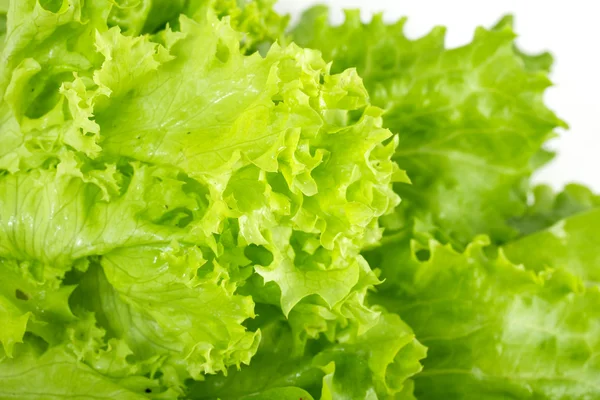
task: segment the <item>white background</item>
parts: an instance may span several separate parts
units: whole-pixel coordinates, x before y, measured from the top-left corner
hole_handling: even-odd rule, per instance
[[[560,132],[560,137],[551,141],[551,147],[559,153],[553,163],[544,169],[535,177],[537,181],[549,183],[557,189],[569,182],[583,183],[600,192],[600,30],[596,8],[597,0],[573,0],[569,1],[549,0],[339,0],[321,1],[301,0],[279,0],[277,11],[291,14],[296,20],[303,9],[315,4],[331,5],[333,22],[340,23],[343,19],[342,8],[359,8],[363,10],[363,19],[368,20],[374,12],[384,12],[384,18],[391,23],[402,16],[409,16],[406,31],[409,37],[418,38],[436,25],[447,26],[447,46],[453,47],[468,43],[476,27],[482,25],[490,28],[503,14],[510,13],[515,16],[515,30],[519,34],[518,43],[523,50],[530,52],[552,51],[555,61],[552,77],[555,86],[548,90],[546,97],[548,105],[571,126],[569,130]]]

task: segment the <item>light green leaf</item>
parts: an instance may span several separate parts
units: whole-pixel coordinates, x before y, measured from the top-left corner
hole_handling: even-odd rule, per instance
[[[426,348],[417,341],[412,331],[397,315],[385,314],[374,327],[358,338],[352,343],[342,343],[324,351],[315,357],[314,363],[322,367],[326,374],[323,380],[322,400],[347,399],[385,399],[389,398],[408,399],[412,388],[411,377],[421,371],[422,367],[419,361],[426,356]]]
[[[16,357],[12,359],[1,359],[0,366],[0,399],[39,399],[43,398],[50,399],[74,398],[81,399],[110,399],[139,400],[146,399],[143,389],[136,393],[125,389],[119,384],[98,373],[88,366],[79,362],[63,348],[56,347],[44,352],[39,350],[36,346],[28,344],[21,348]]]
[[[524,53],[515,45],[514,50],[524,62],[526,68],[531,71],[542,71],[550,74],[554,61],[554,57],[549,52],[545,52],[533,55]],[[512,29],[514,25],[514,17],[511,15],[503,16],[493,28],[497,30],[500,30],[506,27]]]
[[[62,268],[64,274],[75,260],[92,255],[99,255],[118,247],[148,243],[169,242],[176,236],[179,229],[150,219],[153,215],[142,215],[149,196],[159,200],[149,188],[157,169],[142,167],[136,168],[123,195],[110,202],[103,201],[113,183],[98,179],[102,171],[92,171],[91,175],[80,177],[71,176],[81,174],[80,169],[60,165],[57,172],[40,170],[0,177],[0,207],[8,212],[0,214],[0,257],[32,260]],[[183,199],[187,197],[181,188],[185,182],[180,182],[179,192]],[[113,168],[108,175],[121,175]],[[160,199],[169,207],[168,199]],[[163,206],[163,215],[167,213]]]
[[[528,235],[550,227],[561,220],[586,211],[596,207],[600,207],[600,197],[585,186],[574,184],[569,184],[559,193],[555,193],[553,189],[545,185],[538,186],[533,189],[533,203],[527,209],[526,213],[518,218],[512,219],[511,224],[519,230],[522,235]]]
[[[186,1],[180,0],[122,0],[114,3],[108,18],[108,24],[111,26],[118,26],[126,34],[132,36],[143,34],[153,33],[158,29],[162,28],[168,23],[176,21],[180,13],[183,12]]]
[[[387,290],[373,296],[372,300],[397,312],[413,327],[418,339],[429,348],[423,372],[415,377],[415,395],[420,399],[458,398],[465,399],[537,398],[542,399],[585,399],[600,396],[600,387],[596,378],[600,372],[598,358],[600,343],[597,339],[600,328],[599,316],[600,292],[596,287],[586,290],[577,278],[565,272],[544,271],[539,274],[512,264],[501,254],[495,256],[487,238],[479,238],[461,254],[432,240],[426,247],[414,242],[411,251],[409,242],[397,242],[381,249],[382,269],[404,267],[404,273],[396,275]],[[407,259],[399,258],[401,254],[411,254]]]
[[[536,271],[543,271],[549,268],[563,269],[582,279],[586,284],[600,286],[600,238],[598,234],[600,227],[600,208],[597,207],[565,219],[559,220],[547,229],[535,233],[508,244],[503,248],[509,259],[514,262]],[[558,213],[565,210],[570,210],[567,206],[557,208]]]
[[[188,397],[192,399],[221,399],[225,400],[243,398],[258,393],[276,393],[283,388],[302,388],[318,398],[323,372],[311,364],[312,358],[311,354],[295,354],[293,334],[288,324],[283,319],[279,310],[271,306],[259,306],[257,310],[258,317],[249,324],[261,327],[262,336],[260,345],[257,353],[252,359],[250,366],[244,366],[240,369],[231,368],[226,375],[215,375],[207,377],[205,381],[193,383],[189,388]]]
[[[11,1],[7,17],[7,37],[0,58],[0,96],[6,101],[0,102],[0,117],[2,132],[0,139],[0,168],[13,172],[35,168],[49,162],[53,162],[65,141],[88,154],[97,153],[97,136],[87,137],[87,133],[97,133],[89,119],[87,123],[88,132],[81,130],[87,127],[80,121],[66,121],[63,112],[64,97],[59,90],[63,84],[71,82],[74,74],[86,75],[100,58],[91,39],[95,32],[106,30],[106,19],[111,4],[105,0],[82,1],[77,0],[68,2],[30,1]],[[71,96],[74,100],[76,93],[74,87]]]
[[[169,399],[183,396],[190,382],[249,364],[257,351],[263,326],[251,324],[256,304],[270,304],[288,318],[292,353],[302,355],[313,342],[332,347],[338,341],[355,342],[379,322],[380,312],[365,304],[366,292],[379,281],[359,254],[363,247],[377,243],[382,233],[377,218],[392,211],[399,201],[390,182],[407,178],[391,159],[398,141],[382,125],[382,110],[369,105],[366,89],[353,69],[333,76],[318,52],[274,44],[264,55],[244,55],[272,41],[286,20],[273,16],[270,2],[189,2],[182,16],[174,3],[164,15],[153,14],[167,6],[166,2],[97,2],[34,2],[12,5],[7,35],[12,38],[2,53],[0,127],[0,260],[6,260],[8,283],[0,293],[10,306],[7,318],[19,328],[2,339],[4,345],[43,338],[50,352],[62,347],[84,365],[128,390],[152,389],[152,397]],[[164,18],[174,23],[150,35],[136,35]],[[14,297],[18,289],[30,297],[26,302]],[[31,316],[24,327],[22,314]],[[279,387],[305,388],[288,383]],[[244,389],[243,396],[259,392]]]
[[[2,330],[0,332],[0,342],[4,349],[5,355],[12,359],[13,355],[13,349],[16,343],[22,343],[23,337],[25,333],[30,314],[28,313],[23,313],[8,300],[4,296],[0,295],[0,326],[2,326]]]
[[[151,34],[163,29],[167,24],[173,27],[179,26],[178,18],[181,13],[193,19],[201,20],[208,9],[213,9],[219,18],[228,18],[233,28],[240,33],[240,41],[243,52],[250,54],[258,50],[266,53],[269,47],[276,41],[282,42],[286,40],[284,33],[290,17],[278,15],[273,9],[275,0],[131,0],[115,2],[108,19],[108,26],[118,26],[127,35],[134,36],[142,34]]]
[[[405,201],[403,206],[411,217],[421,220],[420,227],[434,233],[440,239],[462,248],[477,234],[486,233],[495,241],[505,241],[517,234],[507,223],[508,218],[522,214],[526,204],[526,180],[539,163],[541,146],[551,136],[554,129],[565,125],[543,104],[543,92],[550,84],[546,73],[547,63],[536,63],[515,50],[513,32],[507,19],[491,30],[479,28],[470,44],[456,49],[444,49],[444,28],[435,28],[427,35],[416,40],[408,39],[403,32],[405,19],[387,26],[379,14],[368,24],[362,24],[358,11],[347,11],[344,25],[332,28],[327,22],[327,8],[318,7],[308,11],[293,33],[293,38],[302,45],[322,50],[325,58],[333,61],[334,72],[355,66],[364,79],[374,104],[385,109],[384,125],[398,135],[399,145],[394,158],[408,174],[413,185],[398,184],[395,189]]]
[[[194,399],[224,399],[246,398],[247,393],[263,393],[271,391],[278,393],[274,388],[300,387],[309,392],[314,398],[327,399],[410,399],[413,386],[410,378],[421,370],[420,360],[425,357],[425,348],[416,341],[410,328],[395,315],[384,314],[375,326],[363,334],[347,339],[341,339],[338,344],[314,343],[302,354],[296,354],[293,345],[294,332],[271,307],[260,307],[257,321],[263,329],[263,340],[249,367],[244,366],[241,370],[230,370],[227,376],[210,376],[206,381],[193,384],[189,396]]]
[[[112,336],[124,340],[132,350],[135,358],[141,361],[157,356],[163,356],[167,368],[181,369],[181,377],[188,375],[200,380],[203,374],[211,374],[223,370],[232,365],[248,364],[258,345],[261,332],[248,332],[242,324],[245,320],[254,316],[252,299],[234,294],[235,284],[229,281],[228,271],[214,261],[212,266],[207,265],[198,248],[163,248],[141,247],[115,251],[104,256],[101,261],[102,269],[95,266],[88,271],[76,293],[79,302],[97,313],[99,321]],[[195,277],[196,270],[203,274],[203,278]]]
[[[292,46],[283,49],[275,45],[264,59],[257,55],[246,57],[239,54],[236,33],[209,13],[198,22],[182,17],[180,34],[165,32],[164,42],[174,59],[141,76],[135,92],[119,91],[128,95],[111,94],[107,102],[98,102],[94,115],[102,130],[104,154],[132,158],[145,162],[172,165],[206,185],[211,198],[205,218],[193,227],[204,235],[217,233],[224,218],[235,217],[239,219],[240,234],[245,243],[265,247],[274,257],[273,263],[256,269],[265,280],[276,282],[281,290],[282,307],[286,313],[303,298],[318,293],[332,308],[349,294],[364,267],[356,258],[363,242],[374,243],[381,234],[375,218],[390,211],[398,202],[388,183],[399,170],[390,160],[396,141],[382,144],[391,134],[382,128],[379,109],[367,107],[358,121],[350,122],[347,111],[366,107],[366,91],[353,71],[329,77],[327,66],[315,53]],[[308,266],[310,273],[300,264],[298,251],[288,244],[294,235],[317,246],[307,252],[307,259],[317,258],[318,262]],[[171,99],[168,108],[163,105],[165,97]],[[330,285],[320,285],[325,278]],[[339,267],[331,268],[335,261]]]
[[[288,41],[285,33],[289,20],[289,16],[281,16],[272,9],[277,0],[216,0],[213,7],[216,9],[217,15],[230,17],[232,26],[239,32],[243,34],[241,43],[244,51],[248,53],[259,51],[263,54],[267,52],[268,48],[274,43],[284,44]]]
[[[62,269],[33,262],[18,262],[0,259],[0,298],[3,304],[4,314],[5,322],[1,326],[11,326],[10,318],[13,318],[14,329],[19,328],[13,331],[19,342],[23,336],[26,327],[28,332],[33,332],[51,345],[62,343],[65,339],[65,327],[76,320],[68,304],[69,297],[75,286],[62,285],[61,277],[65,273]],[[12,331],[3,329],[5,335]]]

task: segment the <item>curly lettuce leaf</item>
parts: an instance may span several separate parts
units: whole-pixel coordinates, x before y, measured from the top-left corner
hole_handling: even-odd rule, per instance
[[[407,240],[391,243],[377,250],[381,269],[390,282],[388,287],[373,295],[371,300],[399,313],[415,331],[417,338],[429,348],[423,371],[415,377],[415,396],[420,399],[458,398],[467,399],[533,398],[546,399],[581,399],[597,397],[600,393],[598,382],[600,343],[597,339],[600,328],[598,316],[600,293],[596,287],[586,289],[579,279],[565,271],[544,270],[538,273],[513,264],[501,253],[495,254],[488,238],[477,238],[462,254],[433,240],[424,243]]]
[[[129,181],[120,194],[117,182],[125,177],[121,176],[114,167],[103,170],[95,170],[86,176],[74,166],[60,162],[56,171],[37,170],[0,177],[0,205],[5,212],[0,217],[0,257],[10,259],[29,260],[51,265],[56,269],[62,270],[62,276],[71,269],[74,261],[90,256],[104,254],[113,249],[159,242],[168,242],[183,234],[182,230],[161,221],[168,212],[168,207],[178,208],[179,204],[188,200],[188,209],[196,210],[201,206],[194,202],[193,195],[186,194],[182,187],[185,182],[176,180],[170,192],[164,184],[162,193],[152,190],[151,183],[159,178],[168,179],[155,168],[141,167],[128,177]],[[162,202],[162,209],[154,216],[151,202]],[[112,196],[114,201],[105,201]]]
[[[281,42],[285,40],[284,32],[288,24],[289,17],[279,15],[273,10],[274,0],[140,0],[116,1],[108,18],[108,26],[118,26],[125,34],[134,36],[142,34],[151,34],[164,29],[166,25],[179,26],[179,17],[182,13],[193,19],[202,18],[207,9],[212,8],[219,18],[228,17],[233,28],[241,34],[240,40],[243,52],[250,53],[260,50],[265,53],[272,44],[277,41]]]
[[[189,226],[200,235],[217,233],[225,218],[238,218],[240,234],[246,244],[264,247],[273,257],[271,264],[255,267],[265,282],[274,282],[280,287],[282,309],[286,314],[302,299],[314,294],[320,296],[331,308],[345,300],[363,273],[370,273],[358,254],[364,243],[375,242],[381,233],[375,218],[390,211],[399,202],[389,186],[389,181],[400,172],[390,158],[396,141],[383,144],[392,134],[381,128],[380,110],[367,106],[359,120],[350,123],[347,111],[366,107],[366,93],[358,77],[350,71],[337,76],[328,76],[327,66],[315,53],[292,46],[284,49],[274,45],[264,59],[257,55],[245,57],[238,52],[236,36],[225,23],[213,19],[200,23],[181,17],[181,32],[165,32],[164,42],[174,60],[168,60],[157,69],[140,70],[135,92],[125,90],[113,91],[110,82],[104,86],[112,92],[108,101],[98,101],[94,112],[102,133],[104,155],[173,166],[205,185],[211,198],[205,217]],[[96,77],[100,78],[110,62],[106,60]],[[171,105],[165,107],[162,100],[168,97]],[[204,54],[214,54],[214,58],[206,58]],[[298,242],[296,250],[289,242]],[[325,278],[331,284],[321,285]]]
[[[98,151],[93,123],[86,123],[91,137],[84,138],[79,134],[77,124],[63,114],[63,97],[60,90],[63,83],[72,81],[74,75],[90,70],[99,59],[92,40],[95,32],[106,31],[105,23],[111,4],[103,0],[84,2],[64,2],[14,1],[10,3],[7,16],[7,36],[0,57],[0,96],[5,100],[0,103],[0,117],[2,132],[0,139],[0,169],[12,172],[40,167],[59,150],[62,143],[66,143],[89,155]]]
[[[202,379],[203,374],[213,374],[231,365],[248,364],[260,341],[260,331],[250,333],[242,324],[246,319],[254,317],[254,304],[251,298],[235,294],[236,285],[229,280],[228,271],[215,262],[212,271],[197,247],[181,248],[146,246],[115,251],[104,256],[100,262],[102,268],[96,265],[89,269],[74,294],[74,301],[95,313],[100,325],[106,329],[110,336],[123,340],[133,352],[133,358],[143,361],[159,356],[163,358],[162,368],[166,370],[177,370],[181,377],[190,376],[196,379]],[[195,276],[197,270],[203,277]]]
[[[331,75],[329,66],[316,51],[273,45],[265,55],[248,55],[228,17],[220,19],[209,1],[153,35],[138,36],[110,20],[119,7],[104,1],[84,2],[73,0],[56,7],[47,2],[12,3],[0,77],[3,100],[0,109],[0,208],[0,259],[7,267],[0,276],[10,281],[0,293],[3,320],[12,327],[0,337],[4,350],[20,362],[18,349],[41,339],[49,347],[35,356],[41,360],[59,349],[75,359],[75,368],[90,368],[126,389],[138,393],[140,381],[158,398],[182,397],[191,379],[201,380],[250,363],[259,345],[263,327],[251,324],[256,305],[273,304],[291,329],[293,354],[302,354],[313,343],[357,343],[382,322],[381,312],[365,304],[366,292],[379,281],[360,254],[363,247],[376,243],[381,236],[379,217],[392,211],[399,201],[390,183],[407,179],[391,159],[398,141],[382,125],[381,110],[369,104],[365,86],[353,70]]]
[[[179,15],[185,11],[187,0],[122,0],[115,2],[109,14],[107,24],[112,27],[118,26],[126,35],[137,36],[141,34],[151,34],[163,28],[168,24],[176,23]],[[197,3],[209,3],[207,0],[194,1]]]
[[[204,381],[196,382],[189,387],[188,397],[192,399],[232,399],[243,398],[254,393],[263,393],[289,387],[301,388],[313,394],[318,394],[324,373],[320,369],[313,366],[311,354],[295,354],[293,332],[275,307],[265,306],[259,306],[257,312],[257,319],[252,321],[252,325],[261,326],[262,337],[257,354],[253,357],[250,366],[239,369],[231,368],[226,375],[218,375],[207,377]]]
[[[5,101],[0,104],[0,117],[4,132],[0,140],[0,168],[12,172],[40,166],[55,154],[64,143],[89,156],[97,156],[100,150],[97,124],[93,120],[93,106],[90,102],[98,99],[84,99],[87,85],[93,85],[92,79],[105,90],[99,77],[92,77],[102,60],[106,60],[105,77],[110,74],[123,84],[135,76],[136,64],[140,62],[140,70],[156,68],[156,62],[165,61],[166,52],[146,37],[133,36],[115,43],[121,36],[119,32],[129,34],[130,17],[128,13],[136,14],[138,7],[151,7],[150,1],[110,2],[106,0],[96,0],[88,2],[75,1],[62,4],[43,2],[13,2],[8,11],[8,22],[6,28],[10,33],[10,39],[6,42],[0,65],[0,89]],[[214,9],[223,17],[234,18],[233,26],[246,24],[237,28],[253,31],[245,34],[230,32],[230,36],[243,40],[248,51],[252,48],[274,42],[276,38],[268,39],[269,32],[275,33],[279,25],[281,32],[286,24],[285,18],[277,19],[269,2],[254,2],[235,4],[225,1],[199,1],[187,3],[186,8],[179,10],[173,2],[159,2],[155,5],[161,18],[170,12],[177,26],[180,13],[186,13],[198,20],[204,20],[206,13]],[[78,105],[69,107],[74,119],[63,114],[65,101]],[[128,15],[116,22],[111,19],[121,11]],[[73,80],[73,73],[82,79]],[[135,82],[130,82],[129,88],[135,86]],[[115,56],[119,62],[111,62]],[[111,33],[105,33],[112,26]]]
[[[217,0],[213,6],[219,15],[231,17],[232,25],[235,29],[243,34],[241,42],[243,51],[250,53],[257,51],[265,53],[272,44],[276,42],[282,44],[287,42],[287,37],[285,31],[289,23],[289,16],[285,15],[283,16],[274,11],[273,7],[277,0]]]
[[[64,327],[76,321],[75,317],[70,308],[68,302],[74,286],[62,284],[60,277],[63,273],[59,268],[32,262],[19,262],[0,259],[0,280],[2,284],[0,291],[0,316],[3,328],[0,334],[0,341],[4,347],[5,354],[9,357],[13,357],[13,349],[16,343],[22,343],[26,332],[34,333],[49,344],[54,345],[62,343],[65,337]]]
[[[416,340],[410,328],[395,315],[385,313],[375,326],[362,335],[351,339],[342,339],[338,344],[314,343],[302,354],[294,354],[294,331],[269,308],[262,308],[260,312],[264,317],[257,317],[264,334],[260,347],[250,366],[230,371],[227,376],[213,376],[192,386],[188,395],[193,399],[223,399],[252,398],[248,393],[259,393],[276,392],[280,388],[297,387],[307,391],[313,398],[328,399],[365,399],[412,398],[413,383],[410,378],[421,370],[420,360],[425,357],[425,348]]]
[[[141,400],[146,399],[145,388],[136,392],[125,388],[116,381],[104,376],[88,366],[80,362],[64,348],[56,347],[44,352],[39,349],[40,345],[33,345],[29,344],[20,347],[17,357],[11,359],[7,359],[0,356],[0,382],[0,398],[38,399],[43,398],[50,399],[73,398],[88,399],[86,398],[105,399]]]
[[[346,23],[335,27],[329,26],[327,8],[317,7],[307,11],[292,35],[293,39],[303,46],[319,49],[327,60],[332,60],[334,72],[355,66],[363,78],[373,103],[385,110],[384,125],[398,135],[399,143],[394,159],[409,175],[413,185],[398,184],[395,188],[404,200],[403,207],[411,218],[419,220],[418,227],[460,248],[469,243],[475,235],[485,233],[501,243],[518,234],[508,223],[509,218],[520,215],[525,211],[527,180],[533,170],[547,160],[550,155],[540,148],[556,128],[566,126],[543,104],[543,95],[550,82],[547,76],[550,61],[547,56],[529,57],[515,49],[510,19],[503,20],[493,29],[478,28],[470,45],[448,50],[444,45],[444,29],[439,27],[417,40],[408,39],[403,32],[405,18],[393,25],[385,25],[380,14],[367,24],[361,23],[359,11],[346,11]]]
[[[322,400],[331,400],[344,398],[361,399],[383,399],[387,398],[406,399],[412,399],[413,385],[411,377],[421,371],[422,367],[420,360],[426,357],[426,348],[416,340],[412,330],[396,314],[385,314],[373,328],[357,339],[356,343],[342,343],[324,351],[315,358],[315,362],[321,365],[326,374],[323,380]]]

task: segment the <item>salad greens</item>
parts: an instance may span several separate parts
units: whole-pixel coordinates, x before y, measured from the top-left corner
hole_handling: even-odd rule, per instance
[[[548,154],[541,147],[557,127],[565,125],[543,103],[543,92],[550,84],[544,66],[533,62],[515,49],[511,18],[505,18],[492,29],[478,28],[471,44],[455,49],[444,49],[444,29],[439,27],[420,39],[410,40],[403,33],[404,19],[393,25],[385,25],[380,14],[368,24],[362,24],[358,11],[348,11],[344,25],[333,27],[328,25],[327,8],[315,8],[307,12],[294,33],[294,39],[302,45],[321,48],[325,58],[333,60],[333,71],[356,67],[371,95],[371,102],[385,110],[384,125],[398,134],[399,144],[393,159],[409,174],[412,184],[400,184],[395,188],[403,200],[402,210],[418,221],[421,229],[460,246],[468,244],[475,235],[485,233],[499,242],[514,238],[515,232],[509,223],[511,217],[521,215],[526,205],[527,193],[526,181],[532,170],[548,160]]]
[[[330,26],[326,7],[310,8],[295,27],[273,10],[273,0],[0,0],[0,399],[342,399],[592,399],[600,397],[600,241],[600,196],[575,183],[558,194],[545,186],[531,187],[530,175],[553,157],[543,146],[565,124],[542,102],[552,62],[550,54],[528,55],[516,49],[510,16],[489,29],[478,29],[471,44],[446,50],[442,27],[415,41],[403,34],[404,19],[388,26],[380,15],[364,24],[358,12],[349,11],[342,26]]]

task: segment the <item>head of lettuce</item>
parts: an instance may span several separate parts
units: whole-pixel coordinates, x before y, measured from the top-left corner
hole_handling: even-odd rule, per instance
[[[399,201],[390,183],[407,179],[391,159],[398,141],[382,125],[380,109],[369,105],[366,89],[353,69],[333,76],[317,51],[275,44],[261,55],[253,50],[285,25],[264,2],[117,2],[105,0],[26,1],[2,3],[2,46],[0,74],[0,398],[66,398],[155,399],[196,398],[309,399],[312,392],[325,398],[387,396],[411,392],[410,376],[419,371],[425,351],[401,319],[364,303],[367,291],[380,281],[359,252],[380,239],[379,217],[393,210]]]
[[[447,50],[442,27],[414,41],[403,34],[404,20],[389,25],[378,15],[368,24],[351,10],[342,25],[332,27],[322,6],[307,11],[295,28],[285,33],[288,20],[274,12],[268,0],[0,0],[0,399],[379,400],[497,400],[501,399],[590,400],[600,398],[600,238],[600,198],[585,187],[573,184],[557,195],[548,187],[531,188],[530,174],[552,157],[543,145],[563,123],[543,102],[552,57],[526,55],[515,48],[510,16],[490,29],[478,28],[471,44]]]

